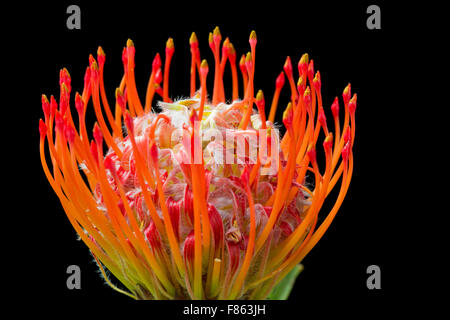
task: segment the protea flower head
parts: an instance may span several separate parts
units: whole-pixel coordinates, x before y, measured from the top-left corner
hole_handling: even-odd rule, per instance
[[[338,98],[330,105],[334,120],[333,133],[329,130],[322,101],[320,73],[314,71],[313,61],[304,53],[298,64],[298,81],[294,82],[294,70],[289,56],[275,83],[275,89],[268,117],[265,112],[265,99],[261,90],[256,93],[254,88],[256,33],[250,35],[250,50],[236,65],[236,52],[228,38],[223,42],[218,27],[210,34],[209,42],[214,58],[214,74],[210,73],[207,61],[201,59],[197,38],[193,32],[191,40],[190,98],[172,101],[169,94],[169,71],[174,49],[173,39],[167,41],[163,66],[159,53],[155,56],[144,102],[140,100],[135,83],[135,47],[130,39],[123,50],[124,75],[116,92],[115,107],[111,108],[105,93],[104,74],[105,54],[100,47],[95,58],[90,56],[82,94],[76,93],[74,100],[76,112],[71,109],[71,78],[66,68],[60,71],[60,101],[42,96],[44,119],[39,122],[41,160],[44,172],[75,230],[90,250],[107,282],[116,290],[137,299],[264,299],[279,282],[296,267],[321,238],[334,218],[348,190],[353,168],[352,146],[355,136],[356,95],[351,96],[350,84],[343,91],[345,115],[341,124]],[[291,98],[283,114],[286,133],[280,138],[274,120],[280,94],[287,77]],[[340,187],[330,212],[324,213],[322,224],[317,223],[323,202],[340,181]],[[223,77],[227,65],[231,66],[232,100],[227,102]],[[96,122],[90,135],[85,120],[90,99],[96,116]],[[105,270],[109,270],[127,289],[119,289],[107,278]],[[214,88],[208,93],[206,82],[208,75],[214,77]],[[325,159],[318,161],[315,151],[320,148]],[[239,81],[243,84],[243,95],[239,96]],[[158,114],[151,110],[157,106],[162,110]],[[161,100],[153,105],[156,96]]]

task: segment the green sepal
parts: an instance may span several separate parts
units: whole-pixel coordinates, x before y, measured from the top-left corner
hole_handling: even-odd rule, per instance
[[[285,277],[285,278],[280,281],[272,290],[267,299],[270,300],[287,300],[291,292],[297,277],[302,272],[304,268],[302,264],[297,264]]]

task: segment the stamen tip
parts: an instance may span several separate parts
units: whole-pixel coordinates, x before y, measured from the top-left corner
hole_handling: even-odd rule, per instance
[[[200,69],[200,74],[202,77],[206,77],[207,74],[209,70],[209,67],[206,59],[205,59],[201,62]]]
[[[263,91],[261,90],[259,90],[256,96],[256,102],[258,102],[264,100],[264,98]]]
[[[293,103],[289,102],[284,112],[283,113],[283,123],[285,124],[286,128],[290,128],[292,124],[293,118],[293,109],[292,104]]]
[[[99,46],[97,51],[97,55],[100,56],[105,56],[105,55],[104,51],[101,46]]]
[[[195,32],[192,32],[191,36],[189,40],[189,42],[191,45],[195,43],[198,43],[198,40],[196,35]]]
[[[47,130],[47,126],[43,120],[41,118],[39,121],[39,130],[41,138],[44,138],[46,136]]]
[[[256,45],[257,41],[257,39],[256,32],[253,30],[250,35],[249,40],[250,45],[253,47]]]
[[[201,63],[201,68],[208,68],[208,64],[206,59],[203,59]]]
[[[283,68],[286,73],[286,74],[288,77],[292,76],[292,72],[293,70],[291,60],[289,55],[286,59],[285,63]]]
[[[315,148],[312,144],[312,143],[308,146],[307,153],[307,154],[311,163],[315,163],[316,161],[316,152]]]
[[[166,43],[166,48],[170,49],[174,49],[174,42],[172,38],[168,38],[167,42]]]
[[[330,132],[326,137],[323,144],[324,148],[326,151],[330,151],[332,147],[333,138],[333,134]]]
[[[93,132],[93,136],[95,141],[98,147],[102,145],[103,137],[102,133],[99,127],[97,121],[94,125]]]
[[[356,105],[357,100],[357,97],[356,92],[350,100],[348,106],[350,114],[354,114],[355,113],[357,104]]]
[[[155,72],[160,68],[162,64],[161,59],[159,54],[158,52],[155,56],[155,57],[152,64],[152,71]]]
[[[276,87],[277,89],[281,89],[284,86],[285,80],[284,72],[282,70],[276,80]]]
[[[218,26],[216,26],[213,32],[213,35],[216,36],[221,36],[220,30]]]

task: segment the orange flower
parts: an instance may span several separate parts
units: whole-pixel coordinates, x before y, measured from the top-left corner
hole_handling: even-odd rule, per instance
[[[70,106],[71,80],[67,69],[60,70],[60,101],[42,96],[44,119],[39,121],[41,162],[45,173],[75,230],[93,254],[107,282],[116,290],[137,299],[263,299],[312,249],[330,225],[343,201],[349,186],[353,169],[352,145],[355,137],[356,95],[351,96],[350,84],[343,91],[345,111],[344,122],[340,122],[339,103],[337,97],[331,107],[334,120],[334,132],[329,131],[322,102],[320,72],[314,72],[313,62],[305,53],[298,63],[299,78],[295,84],[291,59],[287,58],[284,69],[277,78],[269,114],[266,118],[264,94],[254,88],[256,32],[250,34],[250,52],[242,56],[239,63],[243,86],[243,98],[239,98],[238,75],[235,49],[228,38],[224,42],[217,27],[208,39],[214,58],[214,86],[209,99],[206,84],[209,68],[206,60],[201,61],[198,41],[194,33],[190,37],[191,57],[190,98],[172,101],[169,94],[169,71],[174,49],[173,39],[167,41],[164,66],[158,53],[154,58],[144,104],[139,99],[134,76],[135,46],[130,39],[123,51],[124,76],[116,93],[114,114],[106,97],[104,82],[105,53],[98,48],[97,59],[90,55],[90,64],[86,71],[82,95],[75,93],[75,105],[78,115],[78,122],[72,116]],[[274,121],[280,93],[285,83],[286,76],[292,98],[282,115],[287,132],[279,143]],[[340,180],[340,187],[335,204],[321,224],[317,225],[319,212],[326,198]],[[97,119],[90,139],[85,121],[87,105],[90,99]],[[227,104],[223,76],[228,63],[231,69],[232,81],[232,102]],[[324,168],[320,168],[316,156],[316,144],[323,131]],[[104,268],[109,270],[129,291],[120,290],[108,280]],[[162,110],[159,114],[151,111],[155,95],[163,99],[157,104]],[[310,176],[314,183],[305,184],[305,176]]]

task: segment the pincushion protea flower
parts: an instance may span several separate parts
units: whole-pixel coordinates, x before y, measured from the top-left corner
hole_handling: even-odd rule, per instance
[[[46,176],[57,195],[73,227],[94,256],[106,281],[116,290],[137,299],[265,299],[274,286],[296,267],[321,238],[334,218],[348,190],[353,168],[352,146],[355,136],[356,95],[351,96],[350,84],[343,91],[345,118],[341,126],[337,97],[331,106],[334,122],[334,133],[329,130],[322,105],[320,72],[314,73],[313,61],[303,54],[298,64],[299,78],[295,85],[291,60],[287,58],[284,68],[277,79],[269,116],[265,115],[265,100],[262,91],[254,92],[256,33],[250,35],[250,52],[242,57],[239,64],[243,85],[243,98],[239,99],[238,76],[235,50],[228,38],[223,43],[217,27],[208,39],[215,61],[213,91],[208,94],[206,83],[209,68],[206,60],[201,61],[197,38],[193,32],[190,40],[191,56],[190,98],[172,102],[169,96],[169,69],[174,50],[173,39],[167,41],[164,67],[158,53],[154,58],[144,105],[138,96],[134,74],[135,47],[130,39],[123,51],[124,76],[116,93],[114,115],[106,97],[103,72],[106,57],[101,47],[96,58],[90,56],[82,94],[75,93],[75,103],[78,119],[74,118],[70,107],[71,79],[67,69],[60,70],[60,101],[42,96],[44,119],[39,121],[41,162]],[[279,143],[274,121],[279,96],[286,78],[290,84],[291,99],[282,116],[287,132]],[[320,210],[326,198],[340,180],[340,188],[334,205],[321,224],[317,224]],[[90,141],[85,121],[88,101],[92,100],[96,121]],[[227,104],[223,75],[228,62],[231,68],[232,80],[232,102]],[[316,147],[320,136],[324,136],[323,147],[324,161],[319,164],[316,158]],[[129,290],[119,289],[106,277],[105,267]],[[256,161],[245,154],[254,146],[249,137],[258,137]],[[155,94],[161,97],[160,113],[153,112],[152,107]],[[207,130],[215,130],[214,139],[204,134]],[[314,183],[305,183],[305,176],[310,176]],[[242,148],[240,153],[234,150],[239,144]],[[201,83],[197,91],[197,77]],[[49,158],[53,171],[48,167]]]

